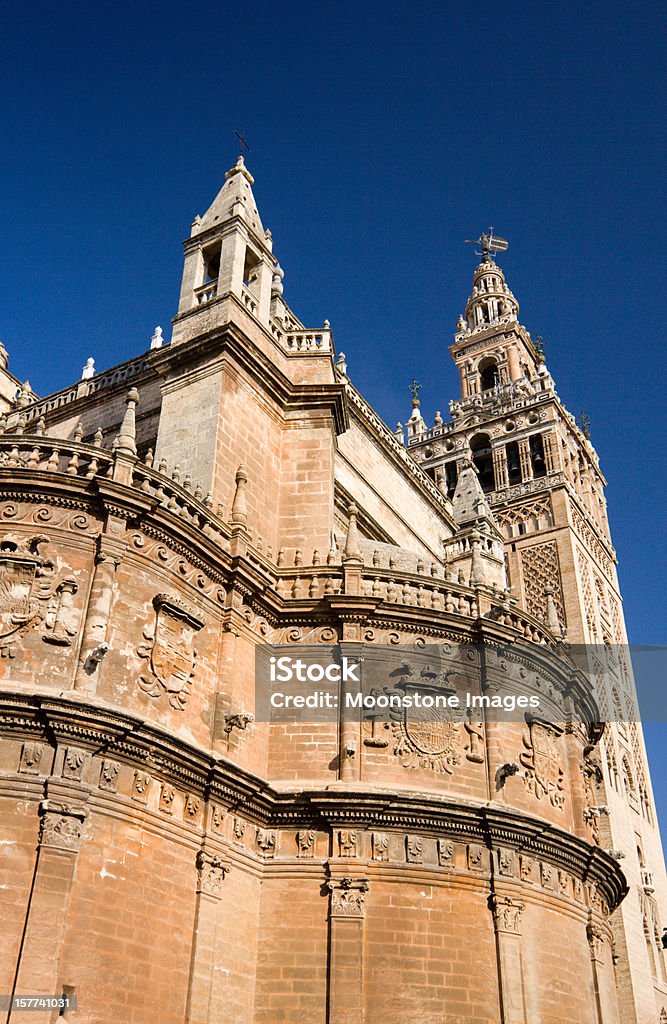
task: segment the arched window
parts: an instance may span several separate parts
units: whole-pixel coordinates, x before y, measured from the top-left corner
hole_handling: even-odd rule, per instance
[[[491,390],[500,380],[500,378],[496,361],[492,357],[482,360],[479,366],[480,382],[481,392]]]
[[[495,486],[492,454],[489,435],[483,434],[478,434],[471,440],[470,445],[472,456],[472,460],[478,471],[478,478],[483,491],[486,493],[493,491]]]

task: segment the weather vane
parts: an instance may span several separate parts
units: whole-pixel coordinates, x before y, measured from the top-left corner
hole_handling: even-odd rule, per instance
[[[251,149],[246,140],[245,134],[242,130],[241,132],[234,130],[234,134],[236,135],[239,140],[240,144],[240,150],[239,155],[243,156],[244,148],[247,152],[251,152]]]
[[[508,241],[493,233],[493,228],[490,227],[488,233],[482,233],[478,239],[474,240],[466,240],[466,243],[481,246],[481,252],[475,254],[481,256],[484,261],[488,261],[490,256],[497,252],[507,251],[509,245]]]
[[[409,385],[409,390],[412,395],[413,401],[418,402],[419,400],[419,392],[422,388],[422,385],[414,378]]]

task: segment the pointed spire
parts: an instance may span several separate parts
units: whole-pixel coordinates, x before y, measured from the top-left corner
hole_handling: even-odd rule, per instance
[[[129,391],[126,400],[127,408],[118,434],[113,445],[114,452],[130,455],[137,455],[136,442],[136,429],[135,412],[139,399],[139,392],[134,388]]]
[[[496,524],[486,497],[479,482],[477,469],[471,460],[463,460],[459,466],[459,473],[456,488],[452,500],[453,515],[456,522],[460,527],[476,522],[481,518]]]
[[[220,227],[223,222],[235,216],[241,216],[256,235],[270,248],[271,244],[264,231],[252,190],[254,179],[246,167],[243,158],[240,154],[234,166],[225,173],[225,182],[212,204],[196,226],[196,235],[214,227]]]
[[[247,522],[247,508],[245,488],[248,480],[247,473],[244,466],[240,465],[236,473],[235,480],[236,485],[231,514],[231,522],[236,525],[245,526]]]

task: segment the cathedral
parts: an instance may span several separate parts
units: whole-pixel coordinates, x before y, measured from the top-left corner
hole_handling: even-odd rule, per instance
[[[24,1020],[106,1024],[667,1024],[666,878],[604,498],[605,480],[585,422],[578,424],[558,396],[540,344],[519,321],[519,305],[496,258],[506,245],[490,233],[481,236],[478,266],[449,351],[460,374],[461,394],[427,425],[415,383],[408,421],[391,430],[356,388],[329,326],[306,328],[284,299],[283,273],[255,202],[252,176],[240,156],[206,214],[195,217],[184,251],[182,287],[169,343],[159,328],[137,357],[100,372],[90,359],[77,382],[43,398],[10,373],[8,351],[0,345],[0,973],[0,997],[8,1024]],[[267,669],[301,654],[333,683],[327,709],[290,715],[267,694]],[[364,661],[373,668],[375,704],[399,694],[399,710],[377,713],[354,696],[355,674]],[[452,706],[463,692],[477,696],[474,714],[430,715],[423,710],[444,694]],[[521,711],[505,716],[486,713],[492,696],[504,692]]]

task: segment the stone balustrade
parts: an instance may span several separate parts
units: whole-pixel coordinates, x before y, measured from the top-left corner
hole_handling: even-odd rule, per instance
[[[197,305],[202,305],[214,299],[217,295],[217,280],[212,280],[194,289],[194,293]]]
[[[149,355],[145,353],[138,357],[127,361],[106,372],[101,373],[89,379],[81,381],[32,404],[8,416],[9,423],[18,418],[26,425],[38,421],[49,413],[69,404],[82,397],[90,396],[115,385],[131,382],[149,367]]]

